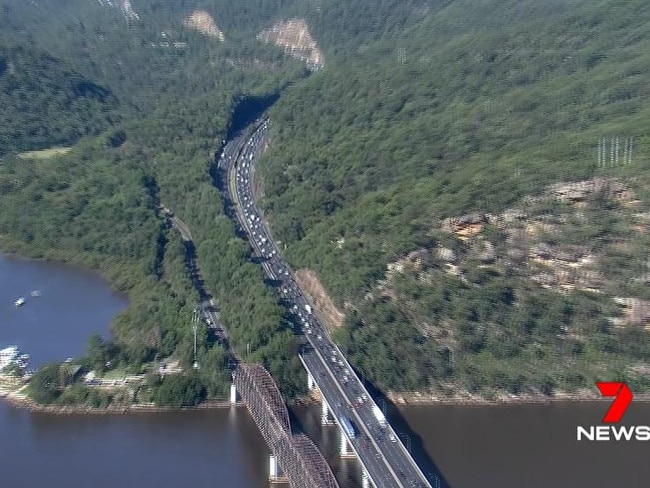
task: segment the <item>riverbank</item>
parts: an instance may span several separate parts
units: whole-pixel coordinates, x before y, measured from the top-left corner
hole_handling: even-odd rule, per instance
[[[558,392],[551,396],[529,394],[523,395],[508,395],[502,394],[493,398],[487,398],[467,393],[448,396],[431,394],[427,395],[421,393],[389,392],[386,397],[398,407],[407,406],[421,406],[444,405],[491,406],[509,404],[517,405],[583,402],[592,402],[596,401],[611,402],[611,398],[605,398],[589,392],[576,393]],[[15,407],[25,409],[34,412],[62,415],[82,414],[101,415],[190,411],[220,409],[227,409],[233,406],[228,400],[213,400],[202,403],[194,407],[169,407],[146,404],[117,405],[100,408],[76,405],[45,405],[39,404],[30,399],[24,392],[27,385],[8,385],[5,376],[0,383],[0,398]],[[320,403],[320,399],[312,395],[295,398],[287,402],[288,407],[306,407],[315,405]],[[650,403],[650,394],[634,394],[634,401]],[[238,401],[234,407],[246,407],[242,401]]]
[[[225,409],[233,407],[231,403],[225,400],[205,402],[195,407],[180,407],[182,408],[158,406],[151,404],[138,404],[109,406],[104,408],[96,408],[87,406],[73,405],[45,405],[37,404],[23,393],[19,391],[6,392],[0,389],[0,397],[12,406],[38,413],[46,413],[58,415],[76,415],[80,414],[99,415],[118,415],[143,413],[174,412],[219,409]],[[238,402],[233,406],[238,407],[245,406],[242,402]]]
[[[223,409],[233,407],[229,400],[212,400],[204,402],[195,407],[180,407],[182,408],[159,406],[152,404],[115,405],[102,408],[98,408],[80,405],[47,405],[39,404],[30,399],[25,392],[28,384],[20,378],[9,375],[0,374],[0,398],[15,407],[25,409],[30,411],[57,414],[116,414],[137,413],[172,412],[190,410]],[[244,406],[243,402],[236,402],[235,407]]]
[[[486,397],[465,392],[460,392],[450,395],[414,392],[388,392],[386,396],[393,403],[398,406],[409,405],[475,405],[480,406],[506,404],[538,404],[566,402],[586,402],[603,401],[611,403],[612,399],[603,397],[595,391],[589,390],[583,390],[576,392],[556,392],[552,395],[534,394],[525,394],[517,395],[502,393],[496,394],[492,397]],[[634,394],[634,401],[641,402],[650,402],[650,393]]]

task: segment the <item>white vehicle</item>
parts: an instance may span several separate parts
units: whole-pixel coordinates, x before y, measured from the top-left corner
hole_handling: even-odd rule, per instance
[[[378,422],[381,427],[384,428],[387,426],[387,422],[385,417],[382,411],[377,405],[373,405],[372,408],[373,415],[374,415]]]
[[[312,309],[310,305],[306,304],[305,305],[305,310],[306,310],[308,314],[312,314]]]

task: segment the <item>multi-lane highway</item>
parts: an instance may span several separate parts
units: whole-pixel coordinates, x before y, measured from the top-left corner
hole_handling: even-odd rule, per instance
[[[228,168],[228,185],[230,196],[235,206],[237,217],[266,273],[275,283],[307,340],[301,355],[303,363],[315,381],[332,412],[334,418],[338,423],[340,417],[345,417],[351,421],[354,432],[345,434],[372,482],[378,488],[423,488],[432,486],[415,462],[389,424],[382,426],[372,410],[377,406],[340,350],[331,340],[319,320],[313,315],[311,306],[293,278],[291,271],[265,225],[261,214],[255,202],[253,190],[254,162],[261,152],[266,141],[269,120],[261,120],[254,124],[255,129],[249,135],[241,135],[228,143],[221,154],[220,166]]]

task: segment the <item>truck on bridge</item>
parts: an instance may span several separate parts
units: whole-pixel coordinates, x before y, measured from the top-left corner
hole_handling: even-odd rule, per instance
[[[347,417],[343,416],[342,415],[339,419],[341,426],[350,438],[353,439],[356,437],[356,432],[351,422]]]
[[[382,411],[377,405],[373,405],[372,407],[372,411],[380,426],[380,427],[384,428],[387,427],[387,422],[385,416]]]

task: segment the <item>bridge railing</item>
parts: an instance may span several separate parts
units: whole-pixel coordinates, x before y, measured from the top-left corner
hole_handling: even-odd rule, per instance
[[[233,373],[233,379],[236,388],[246,404],[264,439],[287,477],[292,488],[340,488],[329,466],[315,445],[303,435],[292,436],[288,412],[276,384],[268,372],[260,365],[240,364]]]
[[[386,429],[393,435],[396,440],[395,444],[399,444],[400,448],[405,456],[428,487],[432,488],[429,481],[417,463],[416,463],[411,454],[406,448],[400,438],[394,430],[387,418],[386,421],[387,424]],[[371,407],[379,408],[379,407],[367,390],[364,384],[357,374],[354,368],[350,364],[347,359],[338,346],[333,342],[331,343],[337,352],[338,357],[342,359],[344,366],[356,380],[361,387],[363,392],[366,394],[367,398],[366,402],[371,402]]]

